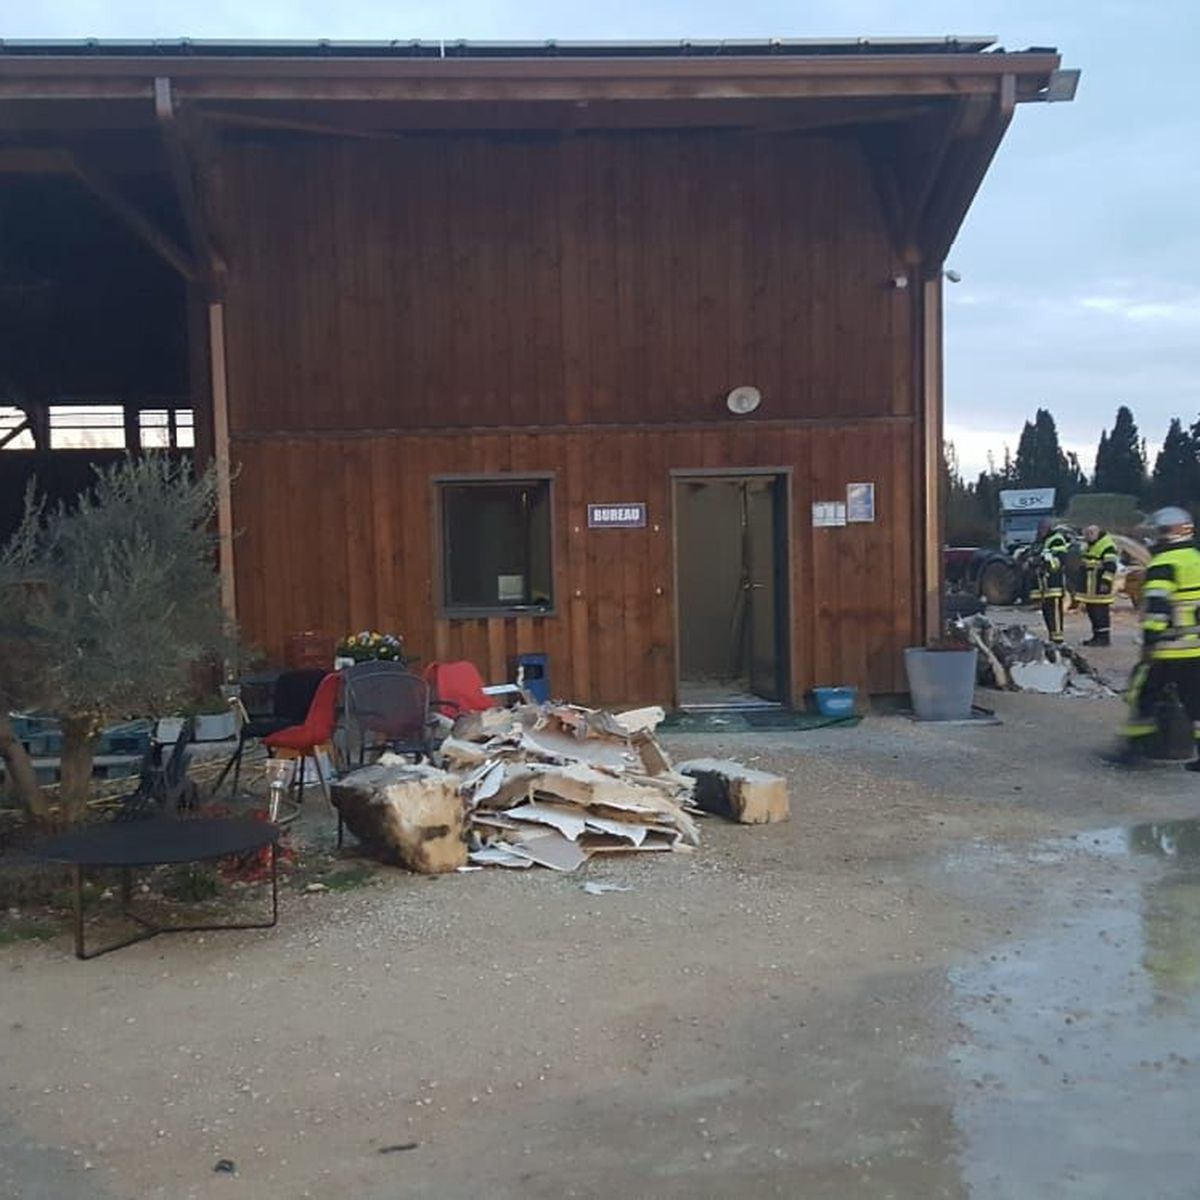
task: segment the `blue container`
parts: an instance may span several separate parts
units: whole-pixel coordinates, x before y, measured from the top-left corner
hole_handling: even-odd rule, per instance
[[[832,718],[844,718],[855,715],[857,691],[856,687],[816,687],[812,692],[820,714]]]
[[[550,686],[548,672],[548,655],[544,653],[528,653],[517,655],[511,667],[513,681],[520,678],[524,687],[538,703],[547,703],[550,699]]]

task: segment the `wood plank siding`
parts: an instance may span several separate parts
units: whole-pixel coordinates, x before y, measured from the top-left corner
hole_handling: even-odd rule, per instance
[[[854,137],[695,130],[414,135],[379,141],[271,137],[222,141],[216,160],[228,272],[225,324],[235,511],[238,615],[249,637],[277,657],[291,631],[398,628],[422,658],[469,657],[496,679],[516,651],[549,652],[554,691],[588,703],[672,702],[675,684],[672,471],[773,467],[790,473],[792,699],[817,683],[852,682],[876,692],[903,690],[901,648],[920,636],[924,592],[922,526],[919,286],[897,289],[889,281],[906,269],[896,257],[861,142]],[[447,621],[438,615],[434,476],[494,472],[553,476],[554,614]],[[811,528],[810,503],[837,498],[857,479],[877,483],[877,523],[827,531]],[[587,502],[646,500],[647,529],[588,531]],[[764,402],[755,414],[733,420],[723,399],[739,383],[760,387]]]

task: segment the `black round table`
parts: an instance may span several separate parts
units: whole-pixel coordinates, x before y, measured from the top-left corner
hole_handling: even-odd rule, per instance
[[[275,927],[278,916],[277,860],[280,828],[273,823],[244,817],[167,819],[163,818],[99,825],[66,833],[43,842],[32,853],[41,860],[70,865],[73,869],[75,954],[79,959],[89,959],[165,932],[193,932],[232,929],[258,929]],[[132,869],[216,860],[251,853],[270,846],[271,919],[266,921],[211,924],[165,925],[153,923],[132,911]],[[84,944],[83,893],[84,870],[89,869],[120,869],[122,874],[122,912],[141,927],[135,935],[97,950],[87,951]]]

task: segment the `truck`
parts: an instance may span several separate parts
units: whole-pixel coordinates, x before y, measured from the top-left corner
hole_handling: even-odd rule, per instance
[[[1055,488],[1005,489],[1000,492],[999,547],[946,547],[943,552],[943,565],[947,592],[960,600],[965,597],[976,597],[994,606],[1012,605],[1020,600],[1025,590],[1025,576],[1021,561],[1022,553],[1036,541],[1038,524],[1044,518],[1053,516],[1056,497]]]
[[[1052,488],[1032,489],[1007,489],[999,491],[1000,519],[1000,545],[1010,555],[1036,541],[1038,524],[1045,518],[1053,518],[1055,510],[1056,490]]]

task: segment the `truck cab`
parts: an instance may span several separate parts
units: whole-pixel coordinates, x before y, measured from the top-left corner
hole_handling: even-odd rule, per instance
[[[999,492],[1001,545],[1010,554],[1035,542],[1037,537],[1037,528],[1040,521],[1054,516],[1056,492],[1054,488],[1034,489],[1006,489]]]

